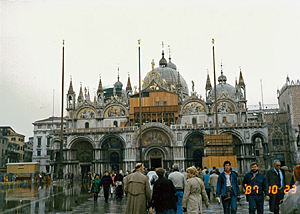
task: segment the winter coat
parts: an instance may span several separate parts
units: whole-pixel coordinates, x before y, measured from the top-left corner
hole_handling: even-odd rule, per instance
[[[224,196],[226,192],[226,181],[225,172],[222,172],[219,176],[218,178],[216,194],[216,197]],[[235,197],[240,196],[240,192],[239,185],[237,178],[237,174],[231,170],[230,175],[231,186]]]
[[[209,185],[212,186],[216,187],[217,185],[218,175],[214,173],[212,173],[209,178]]]
[[[147,176],[140,170],[138,168],[135,172],[127,176],[124,180],[124,188],[126,195],[127,193],[127,198],[125,214],[146,214],[147,212],[146,204],[151,202],[151,192],[150,187]]]
[[[110,175],[106,176],[107,175],[104,175],[101,180],[100,185],[100,186],[107,187],[111,187],[109,186],[113,184],[113,181]]]
[[[95,193],[99,193],[100,191],[100,185],[101,179],[97,178],[99,179],[94,179],[93,181],[93,185],[92,183],[93,187],[92,191]]]
[[[187,214],[201,214],[202,212],[202,196],[203,198],[206,206],[209,206],[209,203],[207,194],[206,194],[204,182],[200,178],[193,176],[194,177],[188,179],[185,187],[184,192],[182,203],[182,207],[185,207],[187,210]]]
[[[174,209],[175,211],[177,207],[175,197],[176,190],[171,180],[164,178],[166,177],[161,177],[156,181],[155,182],[153,188],[153,193],[151,206],[154,207],[156,212],[161,212],[165,210]]]
[[[279,206],[281,213],[288,214],[299,214],[300,212],[300,183],[299,181],[295,183],[295,187],[289,190],[289,192],[284,196],[283,203]]]

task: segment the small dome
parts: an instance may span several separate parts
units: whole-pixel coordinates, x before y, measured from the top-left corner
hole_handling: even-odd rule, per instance
[[[164,57],[164,50],[162,53],[162,57],[159,62],[159,66],[162,67],[167,67],[167,61]]]
[[[230,98],[233,100],[235,100],[235,88],[229,84],[226,83],[224,84],[225,83],[216,85],[217,93],[217,97],[219,98],[222,93],[224,93]],[[214,87],[211,92],[211,95],[214,101]]]

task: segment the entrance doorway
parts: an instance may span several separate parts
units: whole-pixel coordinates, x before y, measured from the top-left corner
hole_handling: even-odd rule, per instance
[[[156,168],[160,167],[164,168],[165,160],[165,154],[164,154],[162,149],[158,148],[152,148],[150,149],[149,149],[145,158],[146,162],[145,160],[145,167],[148,168],[153,169],[151,168]]]
[[[82,175],[86,174],[87,176],[88,172],[90,172],[90,165],[81,165],[81,171]]]
[[[162,167],[161,158],[151,158],[151,168],[157,168]]]

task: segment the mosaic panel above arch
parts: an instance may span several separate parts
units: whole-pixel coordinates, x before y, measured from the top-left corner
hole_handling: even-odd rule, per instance
[[[147,146],[151,144],[155,144],[155,145],[159,144],[163,146],[170,146],[170,142],[169,138],[164,132],[157,130],[150,130],[144,133],[143,132],[142,141],[142,145],[146,147]]]
[[[222,113],[226,113],[233,112],[235,109],[234,105],[232,103],[224,101],[225,102],[219,102],[217,108],[218,112]]]
[[[185,105],[182,111],[183,114],[194,114],[202,112],[205,112],[205,108],[203,104],[199,103],[200,102],[192,101],[194,102],[189,102],[189,103]]]
[[[101,148],[105,149],[112,148],[122,148],[122,141],[119,139],[115,137],[109,137],[111,138],[107,138],[102,144]]]
[[[77,118],[95,118],[97,115],[95,111],[91,108],[84,108],[80,110],[77,115]]]
[[[123,107],[116,105],[114,105],[109,107],[105,110],[104,115],[104,117],[113,117],[126,116],[126,111]]]

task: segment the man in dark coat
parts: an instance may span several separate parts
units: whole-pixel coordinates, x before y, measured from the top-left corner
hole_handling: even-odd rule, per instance
[[[279,214],[279,205],[284,196],[284,191],[286,183],[285,174],[283,170],[281,168],[280,170],[281,164],[279,160],[274,160],[273,165],[274,167],[267,171],[266,178],[267,176],[267,181],[269,186],[269,190],[271,189],[270,195],[269,206],[271,212],[274,212],[274,214]]]
[[[246,191],[244,192],[246,193],[248,197],[249,207],[249,214],[255,214],[256,210],[258,214],[263,214],[264,212],[264,194],[266,195],[265,199],[269,201],[268,185],[265,176],[258,171],[259,168],[257,163],[253,162],[252,164],[251,162],[251,172],[250,172],[245,175],[242,183]]]
[[[113,182],[111,176],[110,176],[108,171],[105,171],[105,173],[101,180],[100,185],[101,186],[103,186],[104,192],[105,201],[107,204],[108,200],[110,188],[110,185],[113,185]]]
[[[156,173],[158,176],[158,180],[154,182],[152,200],[151,204],[150,213],[152,214],[152,208],[154,208],[156,212],[156,214],[164,213],[175,214],[177,208],[175,195],[176,191],[175,187],[172,182],[172,181],[164,177],[165,170],[162,168],[158,168],[156,169]]]

